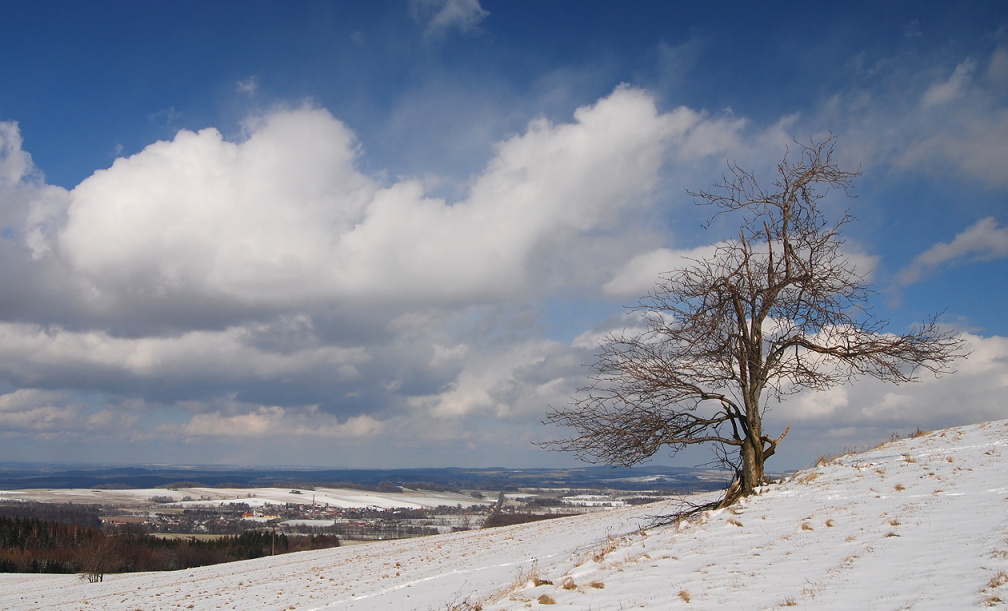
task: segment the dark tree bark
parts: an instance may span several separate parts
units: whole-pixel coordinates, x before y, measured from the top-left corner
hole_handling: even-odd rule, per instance
[[[572,427],[574,435],[545,445],[574,453],[587,461],[630,466],[645,460],[664,447],[674,452],[688,445],[711,443],[723,446],[722,456],[732,456],[737,479],[725,502],[750,494],[764,481],[764,465],[788,430],[773,438],[762,430],[765,401],[806,390],[824,390],[866,374],[896,384],[915,380],[922,369],[938,375],[951,372],[954,360],[961,356],[963,341],[954,333],[940,328],[934,317],[902,336],[883,331],[886,323],[875,318],[866,304],[872,289],[842,251],[841,229],[854,219],[846,213],[836,223],[828,223],[819,202],[832,191],[847,193],[851,182],[860,172],[840,169],[833,160],[834,137],[804,145],[784,157],[771,188],[765,190],[753,175],[733,164],[713,191],[689,192],[698,204],[716,207],[715,215],[734,214],[742,216],[737,238],[717,244],[715,255],[663,276],[653,293],[633,308],[641,315],[641,327],[607,336],[592,367],[591,384],[579,390],[568,407],[550,408],[545,423]]]

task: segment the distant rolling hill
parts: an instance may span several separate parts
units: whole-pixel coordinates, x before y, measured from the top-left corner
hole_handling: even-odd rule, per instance
[[[663,489],[686,493],[717,489],[725,486],[731,475],[722,471],[648,465],[631,468],[595,466],[563,469],[455,468],[368,469],[262,468],[203,466],[188,467],[147,465],[139,466],[94,466],[0,463],[0,489],[67,488],[156,488],[184,482],[190,486],[267,487],[281,485],[308,485],[372,488],[386,481],[405,487],[430,486],[463,489],[502,490],[523,487],[607,488],[626,491]]]

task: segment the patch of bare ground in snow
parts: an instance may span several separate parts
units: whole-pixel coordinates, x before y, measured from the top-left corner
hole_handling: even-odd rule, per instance
[[[573,609],[774,609],[794,606],[821,609],[959,609],[1004,605],[1008,597],[1008,483],[1002,470],[1008,451],[1008,420],[935,432],[886,444],[868,452],[837,457],[765,488],[732,508],[702,513],[672,526],[648,527],[652,517],[673,510],[667,505],[637,507],[497,529],[300,553],[172,573],[111,575],[101,584],[88,584],[73,576],[0,575],[0,609],[344,609],[487,610],[538,608]]]

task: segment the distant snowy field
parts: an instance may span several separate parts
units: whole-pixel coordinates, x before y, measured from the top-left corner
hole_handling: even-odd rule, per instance
[[[536,608],[552,602],[550,609],[771,609],[795,607],[821,609],[959,609],[1006,605],[1008,588],[1008,420],[944,430],[888,444],[866,453],[844,456],[799,473],[732,508],[709,512],[677,526],[647,527],[653,515],[672,511],[668,504],[641,506],[511,527],[308,552],[168,573],[108,575],[103,583],[89,584],[74,576],[0,574],[0,609],[158,610],[163,609],[475,609],[478,603],[485,610]]]
[[[80,489],[39,489],[8,491],[0,490],[0,500],[34,500],[48,502],[117,505],[149,505],[149,499],[156,497],[172,499],[172,503],[183,507],[243,503],[255,508],[268,504],[281,505],[288,503],[329,505],[344,508],[366,507],[387,508],[433,508],[443,505],[456,505],[491,504],[493,500],[479,500],[467,495],[448,492],[435,492],[407,490],[402,493],[385,493],[333,488],[300,489],[298,493],[289,488],[239,488],[194,487],[174,489],[157,488],[149,489],[98,490]]]

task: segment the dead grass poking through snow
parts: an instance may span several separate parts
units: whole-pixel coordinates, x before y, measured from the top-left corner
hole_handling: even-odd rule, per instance
[[[802,475],[797,478],[797,483],[805,485],[810,483],[816,480],[820,476],[820,472],[816,470],[812,470]]]
[[[1008,572],[1000,571],[992,577],[985,588],[980,591],[983,593],[999,588],[1004,585],[1008,584]],[[998,594],[996,593],[989,593],[984,600],[987,606],[995,606],[1006,601]]]
[[[988,589],[998,588],[1008,583],[1008,574],[1004,571],[999,571],[996,575],[992,577],[987,586]]]
[[[684,602],[689,603],[691,599],[691,597],[688,591],[684,590],[680,590],[678,594],[679,598],[684,601]]]
[[[444,611],[482,611],[483,607],[481,603],[469,597],[461,598],[462,599],[457,598],[450,601],[445,604]]]
[[[616,549],[619,545],[617,539],[610,535],[599,547],[595,549],[592,555],[592,559],[597,563],[601,563],[607,555]]]

